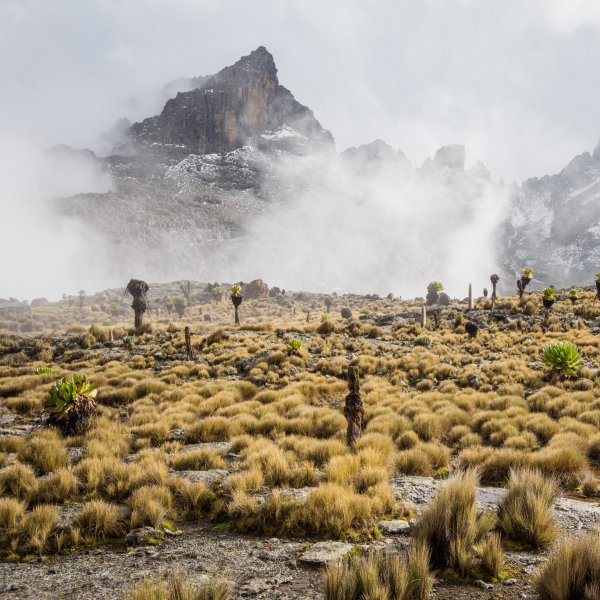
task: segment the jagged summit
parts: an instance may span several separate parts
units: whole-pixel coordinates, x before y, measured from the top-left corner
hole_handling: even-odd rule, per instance
[[[277,82],[277,70],[273,56],[264,46],[260,46],[249,54],[240,58],[233,66],[227,68],[233,69],[235,68],[269,73]]]
[[[180,92],[166,103],[160,115],[146,119],[130,127],[130,133],[135,145],[144,150],[177,158],[181,158],[190,154],[200,155],[217,153],[223,154],[257,141],[263,132],[275,132],[286,126],[304,136],[310,145],[333,145],[333,138],[330,132],[323,129],[310,109],[296,101],[291,92],[279,84],[275,63],[272,56],[264,46],[260,46],[255,50],[212,76],[197,79],[199,87],[186,92]]]

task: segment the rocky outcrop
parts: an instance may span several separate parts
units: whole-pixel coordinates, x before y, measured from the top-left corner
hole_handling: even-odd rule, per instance
[[[135,144],[152,152],[161,152],[182,158],[187,155],[224,154],[248,144],[261,145],[261,134],[265,132],[280,132],[284,126],[293,130],[316,145],[333,145],[333,139],[330,133],[322,128],[310,109],[296,101],[291,92],[279,84],[276,67],[272,56],[265,47],[261,46],[248,55],[213,76],[200,79],[196,89],[179,93],[165,104],[161,114],[132,125],[130,132]]]
[[[587,152],[575,157],[559,174],[526,180],[521,187],[513,186],[512,191],[510,219],[504,224],[503,251],[502,259],[506,270],[514,275],[524,266],[532,266],[535,270],[534,286],[540,287],[551,284],[558,286],[592,284],[600,262],[600,143],[591,155]]]
[[[253,299],[267,298],[269,295],[269,288],[267,284],[260,279],[252,281],[243,287],[243,295],[246,300]]]
[[[381,139],[377,139],[371,143],[349,148],[341,153],[340,157],[345,165],[352,171],[356,173],[367,174],[374,174],[386,168],[396,170],[401,173],[408,172],[411,168],[410,162],[401,150],[395,150]]]

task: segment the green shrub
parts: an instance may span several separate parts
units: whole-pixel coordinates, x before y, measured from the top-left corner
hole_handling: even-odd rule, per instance
[[[58,380],[51,389],[44,403],[45,410],[50,413],[49,423],[56,426],[66,435],[82,434],[89,426],[90,419],[96,412],[96,404],[94,399],[97,392],[94,385],[83,375],[74,374],[69,377]]]
[[[573,344],[564,342],[557,342],[548,345],[542,349],[541,359],[544,364],[552,372],[561,374],[567,376],[576,376],[582,365],[581,358],[577,349]]]

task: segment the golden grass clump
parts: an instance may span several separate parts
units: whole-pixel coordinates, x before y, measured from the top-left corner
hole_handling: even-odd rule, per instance
[[[56,506],[42,504],[34,507],[32,511],[24,514],[19,524],[18,533],[21,538],[26,549],[36,551],[40,556],[44,554],[51,534],[56,525],[58,516],[58,512]]]
[[[558,494],[559,488],[557,480],[535,469],[526,468],[511,471],[508,483],[508,489],[507,494],[498,510],[499,520],[499,525],[505,535],[511,540],[525,544],[533,548],[544,548],[549,546],[556,537],[556,526],[552,511],[552,505]]]
[[[129,498],[128,503],[132,511],[130,523],[132,529],[133,528],[144,526],[150,526],[157,529],[171,516],[173,503],[173,497],[170,489],[165,486],[147,485],[139,488]]]
[[[377,516],[373,510],[373,500],[363,495],[353,492],[347,488],[332,483],[328,483],[320,486],[310,493],[302,509],[301,522],[306,533],[321,537],[327,537],[338,538],[362,529],[367,530],[374,525],[373,519]]]
[[[0,470],[0,495],[10,495],[21,500],[28,501],[35,493],[37,489],[37,483],[34,471],[31,467],[17,462]]]
[[[429,556],[427,548],[422,545],[416,545],[406,554],[396,554],[380,552],[371,552],[364,556],[354,556],[350,561],[342,563],[338,562],[329,565],[323,575],[325,600],[352,600],[359,598],[383,600],[389,598],[400,600],[426,600],[430,595],[434,578],[429,569]]]
[[[72,467],[63,467],[50,474],[38,480],[38,484],[34,494],[34,500],[38,503],[53,503],[58,504],[75,500],[79,493],[79,482],[73,472]]]
[[[208,578],[198,585],[179,573],[173,573],[166,578],[155,580],[145,579],[134,586],[123,596],[123,600],[232,600],[234,588],[232,583],[224,579]]]
[[[570,600],[576,598],[593,600],[600,597],[600,532],[594,531],[582,535],[563,537],[539,571],[535,579],[535,588],[541,600]]]
[[[4,535],[9,531],[14,529],[18,521],[24,513],[26,508],[25,503],[13,498],[0,498],[0,536]]]
[[[415,540],[426,545],[430,550],[432,568],[451,568],[463,577],[471,572],[475,557],[475,550],[495,523],[488,513],[478,514],[476,504],[476,490],[478,479],[475,471],[466,471],[455,475],[442,485],[437,495],[429,504],[420,517],[415,534]]]
[[[123,524],[120,518],[120,511],[117,505],[100,500],[94,500],[84,504],[81,511],[77,514],[75,522],[86,539],[92,541],[96,541],[118,536],[123,530]]]
[[[47,429],[35,433],[28,438],[25,444],[22,445],[17,454],[17,458],[24,463],[30,464],[38,474],[46,474],[56,470],[69,464],[69,460],[67,452],[57,432],[52,429]]]
[[[175,477],[168,480],[169,488],[173,495],[173,500],[176,507],[185,515],[198,515],[207,512],[211,509],[215,499],[214,493],[205,482],[200,481],[196,482],[192,482],[181,478]]]
[[[241,433],[237,427],[235,422],[228,418],[215,416],[205,418],[190,426],[186,431],[186,436],[188,441],[193,443],[202,442],[212,442],[227,441],[232,437]]]
[[[197,449],[177,453],[171,460],[171,464],[172,468],[178,471],[185,470],[199,470],[222,469],[226,469],[227,465],[222,456],[217,451],[208,449]]]

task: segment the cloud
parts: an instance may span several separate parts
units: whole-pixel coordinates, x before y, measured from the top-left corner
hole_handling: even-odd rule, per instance
[[[54,199],[85,191],[106,192],[111,188],[110,178],[99,170],[88,158],[57,151],[46,153],[21,139],[3,137],[0,142],[0,204],[2,220],[2,234],[0,238],[0,298],[16,295],[30,299],[37,296],[58,297],[63,293],[73,293],[80,289],[92,290],[101,282],[111,282],[103,242],[81,220],[60,215],[53,203]]]

